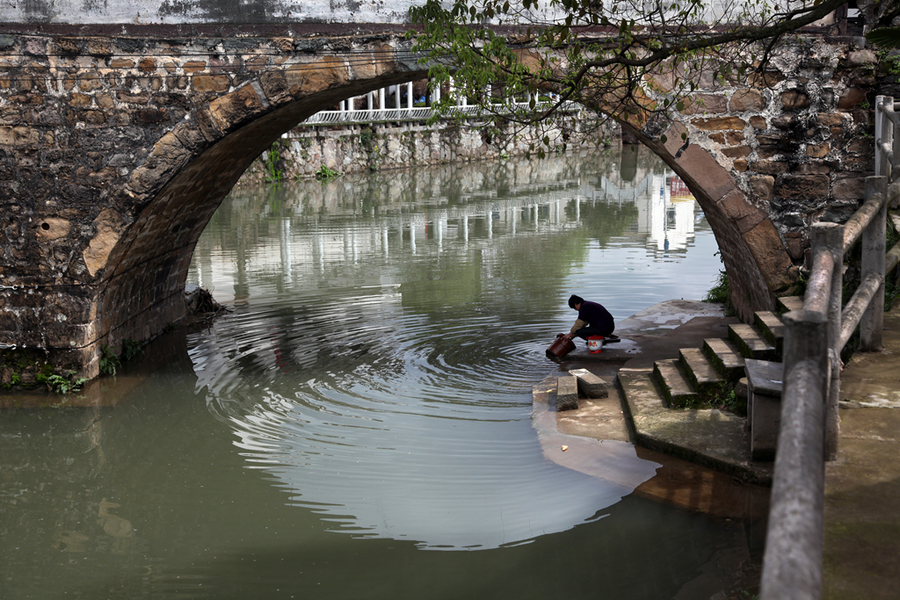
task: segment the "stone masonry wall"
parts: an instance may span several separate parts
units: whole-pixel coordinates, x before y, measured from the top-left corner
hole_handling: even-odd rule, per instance
[[[183,289],[194,245],[221,201],[252,162],[287,131],[323,107],[383,87],[424,78],[427,73],[408,52],[409,42],[394,33],[326,37],[320,36],[178,35],[149,27],[140,35],[0,33],[0,349],[40,352],[57,368],[96,377],[102,347],[120,348],[124,339],[146,340],[185,316]],[[861,196],[862,179],[871,170],[870,103],[875,91],[871,55],[846,40],[797,38],[778,46],[763,76],[744,81],[707,77],[682,112],[666,116],[646,114],[636,134],[690,184],[714,228],[741,314],[771,306],[775,294],[793,281],[806,252],[806,227],[820,219],[844,220]],[[396,145],[397,161],[408,161],[410,156],[446,156],[446,142],[432,143],[423,131],[417,143]]]
[[[4,34],[0,36],[0,332],[0,353],[39,351],[60,373],[72,370],[89,377],[97,376],[102,345],[119,351],[124,339],[145,340],[184,317],[184,283],[194,244],[220,202],[254,158],[293,125],[325,106],[379,87],[421,79],[425,75],[402,49],[402,39],[392,34],[321,39],[274,37],[114,37],[74,35]]]
[[[530,127],[523,131],[509,124],[501,135],[489,135],[479,121],[471,120],[463,124],[441,123],[430,126],[423,123],[375,123],[368,125],[297,127],[259,157],[243,175],[237,185],[256,184],[272,179],[273,172],[277,170],[283,179],[313,178],[322,166],[343,173],[494,159],[505,156],[524,155],[533,143],[539,148],[541,139],[545,134],[555,139],[564,133],[557,128]],[[595,119],[575,115],[565,133],[572,143],[579,140],[589,146],[606,143],[621,136],[616,122],[607,122],[597,131]],[[582,140],[579,134],[585,124],[591,132],[591,138]]]
[[[872,174],[874,167],[871,106],[877,89],[874,51],[859,48],[853,39],[787,38],[762,72],[752,73],[747,80],[722,76],[712,71],[702,75],[698,92],[687,98],[681,111],[673,113],[668,121],[647,120],[639,134],[642,140],[657,151],[694,190],[714,228],[732,285],[732,298],[742,318],[749,318],[753,310],[772,305],[776,294],[789,292],[807,258],[809,226],[820,221],[845,222],[862,200],[865,177]],[[667,82],[662,77],[658,84],[665,89]],[[759,266],[756,270],[746,268],[747,263]],[[743,57],[752,63],[752,55]]]

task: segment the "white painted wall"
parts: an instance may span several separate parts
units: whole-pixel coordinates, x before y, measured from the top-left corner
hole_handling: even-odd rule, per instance
[[[244,24],[266,23],[273,24],[302,23],[379,23],[400,24],[409,23],[408,12],[410,6],[422,4],[421,0],[108,0],[0,0],[0,23],[117,24],[160,24],[221,23]],[[672,0],[618,0],[615,4],[619,15],[627,14],[638,18],[652,12],[655,6],[670,4]],[[702,18],[714,22],[723,14],[733,15],[747,7],[748,3],[731,0],[704,0],[709,10]],[[522,21],[544,22],[557,20],[562,12],[548,6],[545,0],[539,4],[543,8]],[[814,0],[759,0],[781,9],[802,4],[809,4]]]
[[[110,24],[235,23],[239,24],[296,22],[303,23],[409,23],[408,10],[417,0],[290,0],[138,0],[0,0],[0,22],[13,23]]]

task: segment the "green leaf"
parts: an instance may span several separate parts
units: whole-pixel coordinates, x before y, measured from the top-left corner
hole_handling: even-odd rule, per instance
[[[900,27],[883,27],[872,30],[865,35],[866,39],[874,44],[887,48],[900,48]]]

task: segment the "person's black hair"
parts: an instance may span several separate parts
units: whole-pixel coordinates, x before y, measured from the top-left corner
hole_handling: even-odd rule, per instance
[[[579,296],[573,294],[569,299],[568,302],[569,309],[570,308],[574,309],[577,304],[581,304],[585,301]]]

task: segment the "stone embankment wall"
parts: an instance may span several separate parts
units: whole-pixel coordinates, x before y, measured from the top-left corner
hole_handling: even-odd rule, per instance
[[[540,149],[543,136],[548,135],[553,139],[566,139],[575,146],[590,132],[585,144],[593,146],[599,143],[609,144],[620,139],[620,128],[615,122],[599,123],[596,118],[585,119],[574,114],[565,125],[565,131],[555,126],[547,127],[535,126],[524,129],[508,124],[499,133],[489,131],[483,122],[473,120],[461,125],[449,122],[429,126],[423,123],[375,123],[367,125],[319,126],[303,126],[295,128],[256,160],[238,182],[238,186],[259,184],[279,178],[289,180],[315,177],[322,167],[341,173],[346,173],[495,159],[526,154],[530,148]]]

